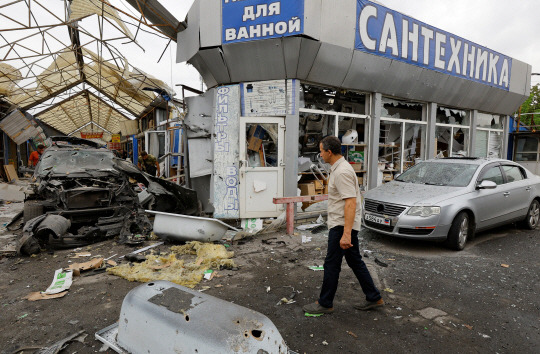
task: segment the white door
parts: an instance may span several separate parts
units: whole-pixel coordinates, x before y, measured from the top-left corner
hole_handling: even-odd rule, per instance
[[[273,198],[283,196],[284,155],[284,133],[285,129],[284,118],[241,117],[240,126],[240,218],[278,217],[284,209],[282,205],[273,204]]]

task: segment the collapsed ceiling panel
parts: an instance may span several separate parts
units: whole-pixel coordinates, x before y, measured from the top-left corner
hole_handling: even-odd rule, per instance
[[[15,1],[0,6],[0,100],[34,114],[38,118],[68,135],[86,125],[93,129],[103,129],[107,134],[121,130],[118,123],[139,116],[158,95],[152,90],[163,90],[173,96],[173,89],[161,81],[130,65],[116,46],[127,44],[138,46],[136,40],[142,24],[163,35],[165,26],[170,33],[172,26],[181,27],[172,15],[156,28],[146,20],[145,14],[159,18],[154,9],[159,7],[159,3],[154,2],[148,7],[136,0],[129,3],[138,7],[142,14],[140,20],[118,9],[118,3],[124,0],[115,0],[113,5],[107,0],[80,0],[51,2],[43,0]]]

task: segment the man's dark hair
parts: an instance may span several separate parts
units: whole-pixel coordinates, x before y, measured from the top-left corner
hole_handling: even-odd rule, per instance
[[[146,151],[142,151],[141,154],[141,156],[146,156],[147,154],[147,152]]]
[[[46,147],[42,144],[39,144],[37,147],[37,149],[43,149]]]
[[[326,150],[330,150],[333,154],[337,155],[341,155],[341,142],[337,137],[333,136],[328,136],[324,138],[319,142],[323,145],[322,146],[323,150],[328,151]]]

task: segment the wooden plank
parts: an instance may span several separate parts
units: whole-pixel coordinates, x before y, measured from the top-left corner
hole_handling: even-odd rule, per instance
[[[13,165],[9,164],[8,165],[4,165],[4,169],[8,180],[8,182],[10,182],[14,180],[18,180],[18,176],[16,171]]]

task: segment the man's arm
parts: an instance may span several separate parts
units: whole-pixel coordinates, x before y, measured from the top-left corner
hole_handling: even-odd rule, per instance
[[[157,175],[158,178],[160,175],[160,166],[158,161],[157,160],[156,158]]]
[[[342,237],[340,241],[340,247],[343,249],[347,249],[352,247],[351,236],[352,229],[354,222],[356,214],[356,198],[345,198],[344,215],[344,231]]]

